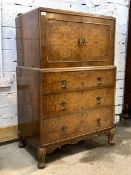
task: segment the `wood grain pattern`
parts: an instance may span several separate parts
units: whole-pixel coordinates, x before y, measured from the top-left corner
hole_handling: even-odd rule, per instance
[[[26,146],[27,143],[33,146],[38,151],[38,168],[45,168],[45,157],[47,153],[52,153],[58,146],[59,148],[65,144],[73,144],[90,136],[95,135],[106,134],[108,137],[108,142],[113,145],[114,129],[114,95],[116,72],[116,68],[114,65],[114,53],[115,19],[111,17],[98,16],[85,13],[79,13],[43,8],[39,8],[16,18],[17,38],[17,52],[18,56],[17,77],[18,103],[18,121],[19,125],[18,129],[18,133],[20,141],[19,147]]]
[[[42,76],[42,82],[43,86],[42,91],[44,94],[68,92],[72,90],[73,91],[89,89],[97,88],[114,87],[115,85],[115,69],[113,68],[109,70],[99,70],[85,71],[86,70],[81,71],[65,72],[61,72],[43,73]],[[111,77],[113,78],[108,78]]]
[[[42,106],[44,117],[51,117],[55,115],[61,115],[67,113],[80,112],[78,111],[86,110],[92,108],[104,106],[113,106],[114,104],[114,88],[108,88],[104,89],[97,89],[88,91],[84,91],[67,93],[60,94],[54,95],[43,96],[42,104],[43,104]]]
[[[48,20],[46,26],[47,24],[47,34],[46,32],[47,40],[47,48],[48,52],[47,59],[48,62],[70,62],[70,60],[75,61],[80,61],[81,48],[78,45],[78,38],[82,36],[80,36],[80,31],[81,25],[78,23],[70,22],[58,21],[52,20]]]
[[[89,66],[106,65],[113,64],[114,58],[114,29],[115,31],[114,25],[114,21],[103,19],[87,17],[77,17],[73,15],[69,15],[54,13],[46,13],[45,15],[41,15],[41,39],[41,51],[42,61],[41,63],[47,67],[58,67],[85,66]],[[47,41],[47,44],[45,48],[45,41]],[[44,29],[46,25],[46,31]]]
[[[34,140],[35,144],[38,144],[39,134],[39,129],[40,111],[40,95],[39,91],[40,87],[40,75],[39,71],[32,71],[17,67],[17,87],[18,95],[17,93],[18,103],[18,127],[19,135],[22,135],[23,138],[28,138],[32,140]]]
[[[39,26],[38,13],[39,13],[38,9],[35,10],[29,13],[24,14],[16,18],[16,34],[17,52],[18,66],[25,66],[36,67],[40,67],[40,59],[39,61],[40,56],[40,52],[39,37]]]
[[[113,64],[114,60],[114,39],[115,23],[115,19],[110,17],[107,18],[102,16],[98,17],[94,15],[70,12],[64,12],[62,15],[62,11],[58,10],[45,9],[44,16],[41,12],[43,9],[39,8],[28,13],[24,14],[16,18],[16,38],[17,46],[18,66],[25,66],[41,68],[50,67],[63,67],[86,66],[93,66],[108,65]],[[83,46],[83,40],[85,37],[86,47]]]
[[[88,132],[100,130],[108,127],[113,126],[113,112],[112,107],[106,107],[104,108],[95,109],[82,113],[78,114],[80,113],[70,115],[62,116],[58,118],[55,118],[43,120],[43,144],[49,143],[51,144],[54,142],[60,141],[67,138],[72,138],[72,137],[81,135],[85,133],[90,133]]]
[[[110,55],[110,26],[105,24],[93,23],[82,24],[82,37],[85,38],[86,45],[82,47],[82,59],[86,61],[108,61],[112,55]]]

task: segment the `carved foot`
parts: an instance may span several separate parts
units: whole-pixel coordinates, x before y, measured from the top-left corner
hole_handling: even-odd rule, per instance
[[[115,128],[113,128],[109,131],[108,138],[108,142],[110,145],[114,145],[115,143],[114,138],[115,132]]]
[[[19,142],[18,147],[21,148],[25,147],[25,139],[24,139],[22,134],[20,130],[18,130],[18,132]]]
[[[39,148],[38,151],[38,167],[39,169],[43,169],[45,166],[45,158],[46,152],[45,148]]]
[[[24,148],[25,146],[25,140],[21,138],[20,137],[18,147],[20,148]]]

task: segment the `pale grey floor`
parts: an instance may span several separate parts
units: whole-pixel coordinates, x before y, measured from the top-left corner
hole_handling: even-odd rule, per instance
[[[106,137],[93,138],[93,140],[85,144],[85,142],[81,142],[75,145],[69,145],[62,147],[62,149],[56,151],[52,154],[47,157],[46,168],[41,170],[37,169],[37,163],[33,156],[29,153],[28,149],[18,148],[18,144],[17,142],[5,145],[0,146],[0,175],[130,175],[131,173],[131,122],[129,119],[124,126],[122,123],[121,127],[117,128],[116,141],[116,146],[109,146],[106,141]]]

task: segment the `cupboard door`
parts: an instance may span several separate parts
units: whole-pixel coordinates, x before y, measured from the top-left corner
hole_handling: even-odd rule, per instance
[[[78,23],[62,21],[48,20],[47,25],[47,41],[48,57],[48,61],[51,62],[65,62],[79,61],[80,59],[80,50],[81,50],[79,46],[80,29],[80,25]]]
[[[82,35],[83,41],[82,54],[82,58],[83,62],[107,62],[113,59],[113,51],[111,48],[112,43],[111,45],[110,25],[105,24],[93,23],[89,22],[91,23],[83,23],[82,26]]]

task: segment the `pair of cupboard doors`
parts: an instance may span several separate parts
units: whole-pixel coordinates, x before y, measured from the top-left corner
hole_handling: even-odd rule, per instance
[[[49,13],[46,14],[46,25],[47,27],[45,32],[44,28],[45,24],[45,12],[41,12],[41,36],[42,48],[45,46],[43,42],[44,37],[46,32],[46,34],[48,58],[47,58],[49,62],[90,62],[94,61],[99,62],[109,62],[113,61],[114,52],[110,52],[112,51],[114,46],[114,42],[112,39],[114,34],[110,21],[108,23],[104,24],[104,20],[100,19],[95,20],[95,18],[83,17],[76,18],[75,16],[59,14]]]
[[[87,16],[81,15],[67,13],[63,14],[59,11],[59,13],[50,11],[42,11],[40,9],[36,16],[35,12],[28,15],[23,15],[21,20],[23,21],[22,27],[21,27],[22,30],[20,39],[22,39],[23,47],[21,46],[19,47],[19,43],[17,44],[18,48],[18,57],[24,59],[18,64],[22,66],[35,67],[45,68],[52,67],[75,67],[88,66],[113,65],[114,61],[114,36],[115,20],[109,17],[107,18],[100,16]],[[17,43],[19,36],[17,31],[17,33]],[[23,53],[20,56],[20,48]],[[30,22],[25,22],[28,21],[28,17],[30,20]],[[21,28],[16,28],[18,30]],[[40,56],[40,60],[38,59]]]

